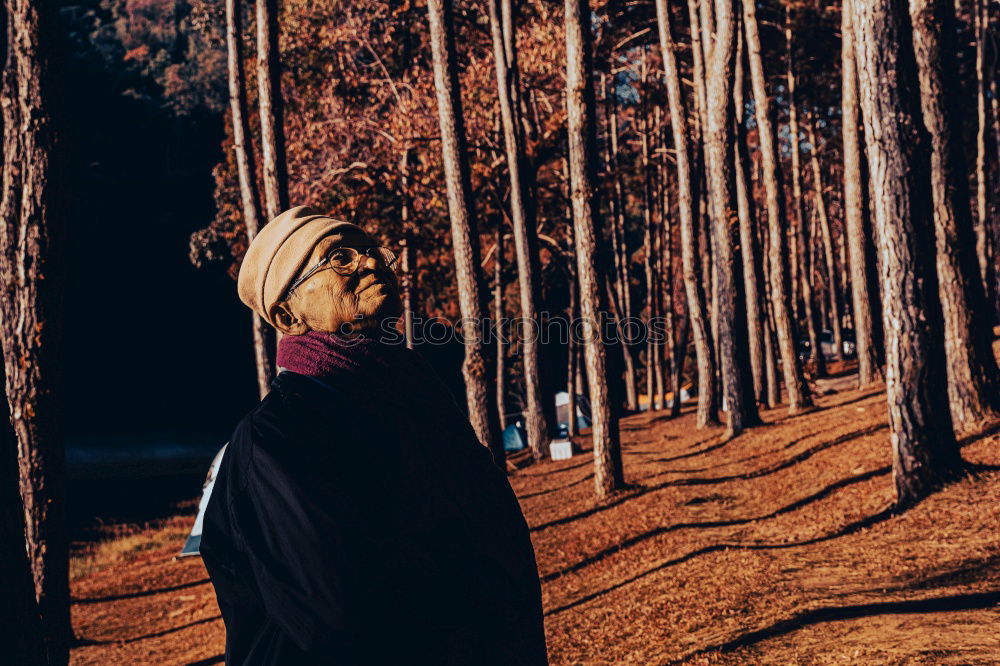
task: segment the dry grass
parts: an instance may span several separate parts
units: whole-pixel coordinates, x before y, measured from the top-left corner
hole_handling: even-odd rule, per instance
[[[947,488],[900,516],[887,511],[893,498],[883,392],[842,390],[820,397],[817,411],[789,418],[781,410],[764,414],[766,424],[725,445],[716,440],[722,429],[697,430],[689,412],[675,420],[642,414],[623,421],[624,460],[631,488],[606,503],[594,503],[589,455],[523,468],[510,478],[530,524],[542,578],[550,656],[553,663],[996,663],[1000,645],[996,629],[1000,614],[1000,471],[986,469]],[[177,524],[127,535],[119,545],[97,546],[92,568],[77,563],[73,594],[92,600],[73,606],[77,634],[96,642],[74,650],[73,663],[185,663],[214,658],[223,651],[224,631],[201,561],[171,559],[183,540]],[[1000,437],[996,433],[965,440],[963,455],[981,465],[1000,465]],[[845,388],[849,379],[823,385]]]

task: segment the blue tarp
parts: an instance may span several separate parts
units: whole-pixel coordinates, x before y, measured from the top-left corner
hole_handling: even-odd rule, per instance
[[[519,451],[525,448],[527,439],[525,430],[519,422],[510,424],[502,433],[503,438],[504,450],[508,452],[514,452]]]

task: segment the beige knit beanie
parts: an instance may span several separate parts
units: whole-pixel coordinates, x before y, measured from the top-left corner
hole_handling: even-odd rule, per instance
[[[281,213],[266,225],[252,240],[241,264],[238,279],[238,293],[241,301],[274,326],[269,313],[271,307],[279,301],[287,289],[300,273],[317,243],[323,238],[346,227],[364,231],[354,224],[317,214],[307,206],[299,206]]]

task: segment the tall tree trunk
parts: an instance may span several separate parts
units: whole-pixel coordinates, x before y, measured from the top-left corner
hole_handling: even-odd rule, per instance
[[[960,431],[973,430],[996,416],[1000,401],[997,364],[991,348],[991,323],[982,282],[976,278],[977,264],[974,252],[973,216],[969,206],[966,163],[961,136],[962,123],[955,83],[958,79],[953,38],[955,21],[953,5],[947,0],[911,0],[909,5],[920,84],[920,96],[924,123],[931,135],[931,185],[937,253],[937,272],[944,325],[949,401],[954,426]]]
[[[446,0],[429,0],[427,5],[433,61],[434,78],[449,212],[465,352],[462,370],[466,386],[466,398],[470,421],[481,442],[490,448],[498,462],[503,461],[499,454],[503,446],[496,412],[489,397],[485,351],[480,329],[483,309],[480,290],[482,280],[479,258],[479,241],[473,213],[464,121],[457,72],[451,3]]]
[[[790,413],[795,413],[812,406],[812,399],[808,387],[804,382],[801,365],[796,350],[796,328],[790,314],[789,281],[788,273],[789,259],[785,234],[787,223],[781,173],[779,168],[773,122],[773,104],[767,93],[767,86],[762,63],[760,41],[754,0],[745,0],[742,4],[745,31],[759,141],[769,231],[768,236],[769,272],[774,329],[777,337],[782,371],[787,393]]]
[[[35,598],[31,567],[25,547],[25,522],[24,505],[18,489],[18,449],[17,438],[11,425],[6,396],[0,396],[0,486],[0,585],[4,591],[0,607],[0,623],[9,628],[4,645],[4,655],[13,665],[40,666],[46,663],[42,631],[39,619],[39,609]],[[0,36],[0,54],[5,52],[3,40]],[[4,32],[4,25],[0,25],[0,33]]]
[[[754,397],[757,402],[764,403],[766,398],[766,376],[763,326],[764,312],[762,301],[762,281],[760,247],[757,241],[756,226],[756,211],[750,189],[751,179],[749,173],[750,160],[744,121],[745,107],[744,84],[744,41],[738,34],[734,82],[735,128],[734,168],[739,219],[739,227],[748,335],[748,352],[753,379]]]
[[[498,220],[495,238],[494,277],[493,283],[494,317],[496,336],[496,401],[499,425],[502,432],[507,426],[506,417],[506,348],[505,331],[503,327],[506,315],[504,301],[503,267],[504,263],[504,240],[502,221]]]
[[[920,96],[905,4],[900,0],[873,0],[852,3],[859,84],[866,137],[877,137],[866,148],[874,195],[872,199],[879,253],[887,363],[887,394],[893,458],[893,476],[899,505],[909,505],[960,473],[963,464],[954,436],[946,392],[939,389],[946,381],[945,352],[941,343],[944,333],[934,263],[934,253],[925,240],[933,235],[929,145],[928,136],[920,120]]]
[[[565,0],[565,13],[567,64],[566,100],[568,116],[568,138],[576,261],[580,290],[581,318],[584,323],[585,353],[592,414],[595,469],[595,489],[599,498],[604,498],[624,485],[618,421],[609,401],[605,349],[602,339],[600,281],[597,263],[597,209],[593,185],[596,171],[596,111],[592,78],[591,13],[588,0]]]
[[[510,194],[510,207],[517,265],[520,297],[522,335],[520,337],[526,398],[524,413],[529,447],[536,462],[545,458],[550,440],[550,429],[542,403],[544,399],[540,376],[540,341],[537,333],[539,323],[536,305],[538,301],[538,255],[536,229],[528,218],[525,201],[527,192],[522,175],[525,165],[523,137],[520,109],[517,105],[520,95],[515,89],[518,79],[515,64],[509,60],[515,49],[506,49],[501,4],[501,0],[489,0],[488,4],[506,158],[511,185]],[[511,32],[508,40],[513,44],[515,34]],[[512,19],[508,28],[513,31],[515,27]]]
[[[662,256],[663,261],[662,278],[664,288],[662,293],[666,340],[670,364],[670,388],[673,396],[670,407],[671,417],[680,415],[680,397],[682,385],[682,374],[688,335],[687,318],[679,327],[675,304],[675,283],[673,240],[673,226],[671,222],[671,209],[669,201],[669,188],[666,182],[666,159],[664,154],[658,165],[663,175],[661,180],[662,222],[661,227],[663,238],[662,245],[663,249]]]
[[[696,352],[698,384],[698,399],[697,422],[699,428],[718,421],[718,399],[714,389],[715,357],[707,317],[704,285],[700,279],[699,255],[696,243],[696,213],[694,205],[697,195],[690,165],[691,149],[688,140],[688,122],[686,106],[682,97],[667,0],[656,0],[659,39],[664,66],[668,105],[676,161],[682,266],[689,319]]]
[[[268,219],[272,219],[289,207],[288,181],[283,122],[283,101],[280,83],[281,71],[278,41],[278,0],[256,0],[256,65],[260,119],[265,210]]]
[[[608,119],[609,141],[605,141],[607,154],[606,158],[612,189],[609,204],[612,222],[612,234],[615,270],[615,288],[622,316],[626,321],[632,317],[631,294],[629,275],[630,257],[625,229],[624,212],[624,197],[618,162],[618,142],[617,102],[605,84],[602,73],[602,89],[605,95],[605,108]],[[625,380],[627,409],[634,412],[638,410],[637,384],[633,348],[623,336],[622,351],[626,369]]]
[[[651,330],[652,326],[658,315],[658,277],[656,273],[655,238],[658,233],[655,224],[652,177],[650,159],[650,129],[648,119],[650,109],[646,87],[648,82],[648,53],[644,53],[640,66],[640,80],[644,93],[639,122],[640,146],[640,154],[642,173],[643,203],[642,207],[644,228],[643,244],[645,277],[647,296],[647,330]],[[654,335],[646,335],[646,386],[650,412],[661,408],[661,395],[658,391],[657,358],[657,344]]]
[[[876,293],[869,293],[869,285],[872,268],[869,264],[870,223],[865,213],[865,185],[863,181],[861,136],[859,130],[858,92],[851,4],[852,0],[844,0],[841,25],[842,39],[842,117],[844,180],[844,220],[852,298],[852,319],[855,335],[859,388],[866,388],[881,380],[881,370],[875,343],[872,300],[878,297]]]
[[[572,323],[576,321],[579,314],[578,300],[575,275],[571,272],[569,282],[570,321],[568,340],[567,389],[568,399],[567,409],[568,415],[567,434],[571,437],[578,435],[576,414],[577,408],[577,385],[579,349],[573,329]]]
[[[238,0],[226,0],[228,82],[233,138],[233,147],[236,161],[242,208],[248,242],[253,240],[261,227],[261,214],[260,199],[257,187],[254,152],[250,140],[248,109],[242,49],[242,14]],[[273,354],[275,331],[255,312],[252,318],[254,349],[259,395],[262,399],[270,391],[270,384],[274,377]]]
[[[818,333],[812,284],[814,278],[809,255],[812,249],[805,212],[801,181],[801,162],[800,131],[797,114],[797,105],[795,97],[796,83],[793,60],[793,47],[789,10],[785,13],[785,32],[787,51],[787,79],[789,118],[789,136],[790,148],[793,209],[795,213],[795,225],[798,247],[799,277],[807,332],[817,377],[823,377],[827,374],[825,360]]]
[[[716,271],[719,287],[719,338],[721,375],[728,415],[726,437],[736,437],[747,427],[760,422],[751,389],[752,379],[746,365],[746,323],[740,266],[738,233],[739,225],[731,156],[734,150],[733,82],[736,29],[732,0],[719,0],[716,5],[716,28],[711,67],[707,80],[708,122],[706,137],[711,192],[714,205],[714,226]]]
[[[26,526],[27,552],[31,565],[48,663],[66,664],[72,633],[70,620],[66,512],[66,470],[60,390],[60,361],[62,301],[60,243],[64,214],[57,130],[54,122],[62,108],[53,97],[59,88],[49,65],[58,31],[53,6],[28,0],[10,0],[5,3],[5,54],[2,83],[3,179],[0,194],[0,294],[0,322],[10,420],[17,438],[21,493]],[[7,428],[7,421],[0,418],[0,426]],[[7,625],[9,630],[20,631],[20,627]]]
[[[581,371],[579,362],[580,358],[579,342],[576,337],[574,324],[580,316],[577,274],[575,268],[574,257],[568,256],[565,261],[566,265],[568,285],[569,315],[567,383],[568,403],[568,435],[572,437],[578,434],[576,414],[577,410],[577,396],[581,394],[579,388]],[[564,158],[562,162],[564,179],[566,188],[565,192],[566,204],[565,210],[566,220],[566,233],[567,243],[571,253],[574,246],[573,237],[572,188],[570,184],[570,177],[568,159]]]
[[[700,277],[706,291],[707,309],[714,360],[719,360],[718,313],[718,285],[714,253],[714,236],[711,218],[714,209],[708,199],[708,158],[704,143],[704,136],[707,126],[707,114],[706,71],[711,39],[710,29],[701,25],[710,23],[707,19],[708,8],[697,0],[687,0],[691,40],[693,89],[695,101],[694,109],[695,117],[691,127],[693,138],[692,147],[695,166],[692,171],[696,187],[696,196],[700,204],[695,210],[695,221],[698,237],[697,243],[701,250]],[[717,373],[712,376],[712,392],[715,397],[721,395],[720,378]]]
[[[404,323],[404,333],[406,348],[414,349],[414,319],[413,306],[414,300],[415,236],[409,214],[410,208],[409,181],[409,156],[411,148],[408,146],[403,149],[400,160],[400,180],[399,184],[400,220],[403,230],[400,274]]]
[[[818,156],[819,147],[817,142],[813,119],[809,117],[806,124],[807,138],[811,146],[810,159],[812,173],[814,206],[821,236],[824,262],[828,280],[828,299],[834,348],[833,357],[838,360],[843,359],[843,338],[840,294],[837,277],[840,272],[836,262],[832,232],[824,192],[822,174]]]
[[[973,23],[975,42],[976,97],[977,101],[976,152],[976,161],[975,165],[977,221],[976,228],[976,251],[978,259],[981,279],[986,293],[990,294],[993,288],[993,272],[997,269],[990,260],[989,208],[987,198],[989,172],[987,167],[986,148],[987,117],[986,106],[986,93],[985,52],[989,23],[987,4],[985,0],[973,0]]]
[[[766,405],[770,408],[776,408],[781,398],[778,362],[777,339],[774,326],[773,300],[769,281],[767,277],[770,273],[769,253],[762,250],[760,255],[762,267],[761,287],[763,302],[762,307],[763,313],[765,356],[765,366],[767,377]],[[769,245],[767,225],[759,224],[757,228],[757,239],[759,247],[764,248]],[[761,160],[756,160],[752,172],[755,184],[754,191],[761,186]]]

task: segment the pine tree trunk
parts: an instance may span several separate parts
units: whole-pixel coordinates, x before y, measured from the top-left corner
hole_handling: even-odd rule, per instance
[[[648,119],[650,108],[648,100],[644,98],[639,120],[641,177],[643,190],[642,206],[644,230],[643,242],[644,266],[647,300],[646,304],[647,312],[646,322],[647,330],[651,330],[652,326],[658,315],[657,295],[658,291],[658,278],[655,268],[655,254],[654,239],[658,233],[655,223],[649,140],[650,130]],[[650,413],[661,408],[658,386],[657,363],[657,343],[652,334],[646,337],[646,387]],[[648,80],[648,72],[647,57],[645,52],[640,64],[640,84],[645,91]]]
[[[961,114],[957,105],[960,98],[955,83],[958,79],[952,39],[955,24],[954,9],[949,0],[912,0],[909,4],[914,46],[919,75],[923,121],[931,135],[931,185],[937,253],[937,271],[944,326],[948,381],[948,394],[954,426],[960,431],[973,431],[996,416],[1000,392],[997,364],[991,348],[991,324],[982,282],[976,278],[977,264],[974,249],[973,217],[969,205],[966,164],[961,137]]]
[[[938,298],[934,251],[925,241],[933,235],[929,139],[920,119],[920,96],[905,4],[900,0],[873,0],[853,3],[856,54],[865,136],[879,139],[870,141],[866,150],[873,189],[872,201],[879,255],[887,363],[887,394],[893,458],[893,476],[899,505],[910,505],[961,472],[962,462],[954,436],[946,391],[940,389],[947,382],[942,315]]]
[[[408,349],[414,349],[414,317],[413,308],[414,298],[415,236],[409,214],[410,206],[409,183],[409,161],[410,147],[406,147],[402,152],[400,160],[400,180],[399,184],[400,214],[400,220],[403,231],[403,236],[401,240],[400,282],[402,297],[405,342]]]
[[[692,85],[695,99],[694,112],[694,121],[691,126],[693,140],[692,145],[694,164],[693,173],[699,205],[695,210],[695,221],[698,238],[697,244],[701,251],[700,276],[706,295],[706,308],[714,360],[717,368],[719,355],[718,318],[718,285],[714,253],[714,235],[712,228],[713,207],[708,200],[708,158],[704,143],[704,136],[707,126],[706,68],[708,64],[709,43],[711,38],[710,31],[702,26],[702,17],[708,10],[705,4],[695,0],[688,0],[687,4],[690,28],[692,60]],[[712,378],[712,395],[717,403],[721,394],[720,377],[717,372]]]
[[[597,265],[597,209],[593,185],[596,171],[596,114],[592,75],[590,9],[588,0],[565,0],[567,66],[566,100],[568,116],[568,136],[574,230],[574,240],[580,291],[581,317],[584,323],[585,352],[593,425],[592,430],[595,466],[595,487],[598,498],[604,498],[624,485],[618,421],[609,401],[605,349],[601,335],[600,306],[601,300],[599,271]]]
[[[656,0],[657,16],[660,46],[665,69],[665,78],[672,136],[675,150],[678,192],[678,208],[680,220],[680,239],[683,277],[691,329],[695,347],[699,390],[697,420],[698,427],[716,423],[718,419],[718,399],[714,389],[715,357],[707,319],[706,302],[703,284],[700,279],[700,258],[696,242],[696,212],[694,204],[697,194],[690,164],[691,154],[687,131],[688,123],[687,110],[682,95],[673,39],[671,31],[669,9],[666,0]]]
[[[973,0],[973,23],[975,43],[975,56],[977,119],[975,140],[976,148],[976,161],[975,165],[977,222],[975,229],[976,233],[976,251],[978,259],[981,279],[986,293],[990,294],[993,287],[993,272],[997,269],[990,260],[989,208],[987,200],[988,176],[986,153],[986,134],[987,130],[985,52],[988,31],[989,17],[985,0]]]
[[[65,664],[73,635],[70,620],[66,510],[66,470],[60,388],[60,360],[62,301],[60,246],[64,216],[58,135],[54,119],[59,117],[58,83],[49,65],[57,30],[54,7],[29,0],[10,0],[5,3],[5,57],[2,84],[3,181],[0,196],[0,295],[0,322],[10,420],[16,438],[27,547],[48,663]],[[23,550],[23,536],[12,545]],[[7,625],[8,633],[21,627]]]
[[[0,605],[0,623],[8,629],[3,648],[5,657],[12,665],[39,666],[46,663],[44,647],[30,564],[25,547],[25,520],[24,505],[18,489],[18,450],[17,437],[12,429],[6,396],[0,396],[0,472],[0,564],[0,589],[4,590]],[[0,37],[0,53],[6,52],[4,40]],[[0,27],[0,33],[4,32],[5,20]]]
[[[856,65],[851,6],[852,0],[844,0],[846,9],[842,13],[842,119],[844,182],[844,220],[853,307],[852,319],[855,336],[859,388],[866,388],[881,380],[882,376],[875,344],[872,301],[878,294],[868,292],[872,269],[869,263],[870,224],[865,212],[865,185],[863,181],[862,158]]]
[[[434,78],[453,248],[465,355],[462,370],[466,386],[466,396],[469,419],[480,441],[494,452],[495,459],[502,445],[497,414],[488,393],[489,381],[480,326],[483,309],[480,292],[482,280],[479,259],[479,241],[473,213],[464,123],[457,71],[451,4],[448,0],[429,0],[427,5],[433,61]]]
[[[288,181],[283,120],[283,101],[280,83],[281,75],[277,0],[256,0],[256,66],[260,120],[265,210],[268,219],[272,219],[289,207]]]
[[[578,435],[577,421],[576,417],[577,409],[577,397],[580,393],[579,387],[580,367],[579,369],[580,350],[573,323],[577,321],[580,315],[576,271],[573,257],[567,257],[566,264],[568,283],[569,319],[567,379],[568,406],[568,435],[572,437]],[[573,248],[573,222],[571,205],[567,205],[566,210],[566,235],[569,248]],[[572,194],[570,183],[568,160],[563,159],[564,178],[566,186],[566,201],[570,202]]]
[[[744,117],[745,109],[743,57],[744,53],[743,40],[738,34],[734,82],[734,95],[736,142],[734,153],[734,168],[739,219],[739,227],[748,335],[748,352],[753,379],[754,397],[757,402],[764,403],[766,399],[766,378],[763,326],[762,281],[760,247],[757,241],[756,227],[757,223],[754,202],[750,192],[749,155]]]
[[[719,338],[721,375],[728,415],[726,437],[736,437],[746,428],[759,422],[756,404],[747,388],[752,385],[752,378],[739,357],[746,357],[746,326],[738,241],[739,222],[731,157],[734,149],[733,75],[736,39],[735,20],[732,11],[732,0],[719,0],[716,5],[716,28],[711,67],[707,79],[708,123],[705,142],[714,210],[714,227],[716,270],[719,288]]]
[[[504,239],[502,223],[498,220],[497,230],[495,236],[495,248],[493,285],[494,319],[496,330],[496,362],[495,366],[496,376],[496,401],[499,426],[502,432],[507,426],[505,393],[506,389],[506,355],[505,332],[503,327],[505,316],[503,273],[504,261]]]
[[[769,281],[766,276],[770,275],[770,264],[768,252],[761,251],[762,276],[761,283],[764,332],[765,356],[765,366],[767,377],[766,405],[770,408],[776,408],[781,398],[780,382],[778,368],[777,340],[774,328],[773,300]],[[757,239],[759,247],[764,248],[768,246],[768,234],[767,225],[759,224],[757,228]],[[755,185],[753,192],[761,188],[761,161],[756,160],[752,171]]]
[[[811,146],[810,159],[812,172],[814,205],[821,237],[824,262],[828,280],[828,302],[830,310],[831,329],[833,336],[834,351],[833,358],[840,361],[843,357],[843,338],[840,294],[837,279],[840,269],[836,262],[832,232],[823,187],[823,180],[818,155],[818,147],[813,122],[810,117],[806,124],[807,138]]]
[[[609,94],[602,73],[601,86],[605,96],[605,105],[609,128],[609,141],[605,141],[607,166],[612,187],[612,192],[609,198],[609,207],[613,226],[612,234],[615,270],[614,284],[622,316],[626,321],[632,317],[629,260],[624,218],[624,198],[619,167],[617,162],[618,146],[617,105],[613,95]],[[633,349],[623,336],[622,350],[626,369],[625,380],[627,410],[638,411],[637,382]]]
[[[768,243],[770,287],[774,329],[778,342],[781,366],[788,398],[789,412],[795,413],[812,406],[812,399],[804,379],[796,348],[796,328],[790,314],[792,307],[789,295],[789,257],[785,235],[787,223],[781,174],[778,164],[777,149],[773,125],[773,104],[767,93],[766,80],[763,69],[759,34],[754,0],[742,2],[744,24],[758,132],[768,223]]]
[[[242,208],[248,243],[255,237],[261,226],[261,211],[256,179],[255,159],[250,139],[250,134],[242,48],[242,14],[237,0],[226,0],[226,23],[228,81],[234,150],[241,198]],[[254,312],[251,319],[259,397],[263,398],[269,392],[274,373],[273,362],[274,330]]]
[[[569,283],[570,321],[570,332],[568,336],[567,389],[568,399],[567,409],[568,413],[567,431],[571,438],[578,434],[576,414],[577,408],[577,384],[579,351],[577,341],[573,332],[572,322],[576,321],[579,315],[578,300],[575,276],[571,273]]]
[[[524,170],[524,145],[520,109],[516,104],[521,95],[514,88],[519,77],[508,59],[500,0],[488,0],[493,49],[507,166],[511,184],[510,195],[510,207],[518,274],[522,333],[520,337],[526,398],[524,413],[529,447],[535,460],[540,461],[546,457],[550,438],[550,430],[542,403],[544,397],[541,386],[540,354],[539,323],[536,305],[538,301],[538,253],[535,225],[529,223],[525,201],[527,193],[522,174]],[[515,35],[512,31],[508,39],[513,45]],[[515,30],[512,21],[508,29]]]
[[[667,350],[669,355],[670,367],[669,379],[671,392],[673,396],[670,407],[671,418],[680,415],[680,396],[682,385],[682,374],[687,342],[687,319],[679,328],[676,308],[673,239],[673,226],[671,222],[671,208],[669,200],[669,189],[666,182],[666,170],[665,157],[657,163],[662,174],[660,195],[662,215],[661,229],[663,238],[662,243],[662,255],[663,262],[662,279],[664,287],[662,297]]]
[[[797,105],[795,97],[796,83],[794,72],[792,35],[789,14],[790,10],[786,10],[785,31],[787,50],[787,79],[789,118],[789,135],[791,162],[792,196],[793,210],[795,214],[794,226],[798,242],[799,281],[809,343],[817,377],[823,377],[827,375],[825,360],[819,341],[812,284],[814,278],[810,266],[809,256],[812,246],[805,214],[804,201],[801,184],[801,160],[800,131],[797,114]]]

